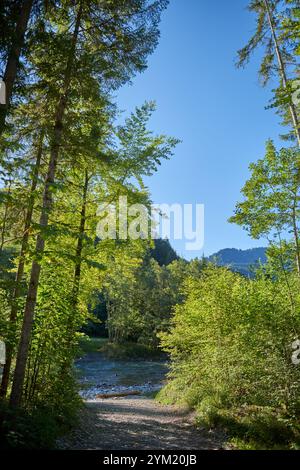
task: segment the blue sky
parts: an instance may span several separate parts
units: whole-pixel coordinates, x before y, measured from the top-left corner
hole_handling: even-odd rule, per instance
[[[251,240],[242,229],[227,222],[240,196],[240,190],[249,175],[248,164],[264,155],[265,141],[270,138],[280,145],[279,134],[283,133],[279,118],[274,111],[265,109],[271,97],[272,83],[266,88],[261,87],[257,76],[260,54],[256,55],[246,69],[235,69],[236,51],[243,46],[254,29],[254,16],[246,10],[247,0],[171,0],[168,9],[162,17],[160,44],[150,58],[147,71],[135,78],[131,86],[125,86],[118,93],[117,100],[121,109],[129,111],[146,100],[156,100],[157,110],[151,121],[151,128],[156,132],[174,136],[182,140],[172,159],[163,163],[157,174],[146,180],[155,203],[203,203],[205,207],[205,235],[204,252],[206,256],[226,247],[247,248],[265,245],[264,241]],[[190,258],[202,255],[203,251],[185,251],[185,241],[170,241],[180,255]]]

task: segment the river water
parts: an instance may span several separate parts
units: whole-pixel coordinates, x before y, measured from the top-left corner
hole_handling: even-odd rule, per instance
[[[107,358],[100,352],[91,352],[76,361],[75,368],[80,390],[80,394],[84,400],[96,400],[98,394],[131,393],[135,391],[139,394],[145,395],[158,390],[162,387],[166,379],[166,375],[168,371],[168,367],[165,361],[161,360],[114,360]]]

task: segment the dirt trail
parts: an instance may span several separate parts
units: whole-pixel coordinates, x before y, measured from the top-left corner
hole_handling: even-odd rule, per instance
[[[58,448],[69,449],[103,450],[160,449],[170,450],[175,449],[185,450],[190,449],[218,449],[222,448],[221,438],[205,431],[197,429],[193,426],[191,415],[185,410],[170,406],[164,406],[149,398],[143,397],[131,398],[115,398],[86,401],[86,406],[81,415],[79,426],[68,436],[60,440],[58,444]]]

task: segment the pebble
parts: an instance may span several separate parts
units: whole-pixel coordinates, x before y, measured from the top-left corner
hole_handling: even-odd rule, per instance
[[[129,391],[136,390],[142,393],[147,393],[157,391],[161,389],[162,385],[160,384],[153,384],[150,382],[140,385],[122,386],[123,385],[117,386],[110,386],[106,384],[97,384],[96,386],[90,387],[86,389],[80,390],[79,395],[84,399],[94,400],[93,399],[97,400],[96,395],[101,394],[106,394],[114,392],[119,393],[123,393]]]

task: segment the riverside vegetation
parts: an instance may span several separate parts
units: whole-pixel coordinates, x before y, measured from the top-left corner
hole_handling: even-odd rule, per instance
[[[151,197],[143,179],[156,171],[163,160],[171,157],[179,139],[151,133],[149,120],[156,107],[152,101],[142,104],[121,123],[114,97],[116,90],[146,68],[147,58],[158,44],[160,16],[169,3],[165,0],[84,0],[68,1],[17,0],[1,2],[0,63],[6,85],[6,104],[0,106],[0,303],[0,337],[7,345],[7,358],[2,377],[0,407],[0,446],[4,448],[47,448],[53,446],[57,437],[74,426],[82,403],[73,374],[73,363],[78,353],[78,344],[85,334],[108,336],[107,353],[134,356],[163,350],[171,359],[168,385],[159,393],[158,400],[186,404],[195,410],[198,424],[225,429],[232,448],[300,448],[300,368],[292,359],[294,341],[300,338],[300,298],[299,191],[300,151],[299,99],[300,11],[298,2],[293,0],[250,0],[249,8],[257,17],[257,30],[246,46],[239,51],[238,65],[244,65],[256,47],[266,47],[259,74],[265,84],[272,74],[278,81],[271,107],[276,109],[287,129],[282,150],[267,140],[265,155],[250,166],[250,177],[242,189],[243,196],[229,222],[241,225],[253,238],[265,237],[268,243],[266,264],[257,267],[251,278],[199,259],[188,262],[178,257],[166,240],[100,240],[96,235],[97,207],[125,195],[130,203],[142,203],[150,208]]]

